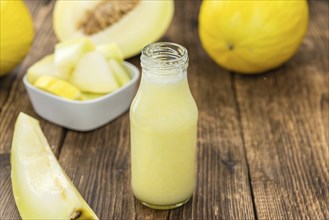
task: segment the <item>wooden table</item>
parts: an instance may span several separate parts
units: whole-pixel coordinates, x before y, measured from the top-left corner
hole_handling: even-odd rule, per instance
[[[33,16],[36,33],[33,47],[24,61],[13,73],[0,79],[0,212],[0,219],[19,219],[12,192],[10,174],[10,153],[14,124],[18,113],[22,111],[40,119],[42,128],[60,163],[83,196],[101,219],[304,219],[329,219],[329,85],[328,46],[329,34],[328,1],[310,1],[310,23],[308,33],[295,57],[282,66],[265,74],[252,76],[244,76],[229,72],[216,65],[205,53],[201,46],[198,36],[198,14],[200,1],[176,1],[176,12],[171,26],[162,41],[173,41],[186,46],[190,53],[189,80],[190,86],[199,108],[199,123],[197,184],[193,199],[181,208],[168,211],[155,211],[145,207],[135,200],[130,189],[130,159],[129,118],[127,113],[103,127],[91,132],[76,132],[57,126],[38,117],[32,107],[22,82],[22,78],[29,66],[45,55],[53,52],[53,46],[57,41],[52,29],[52,13],[54,2],[40,1],[27,1],[28,6]],[[139,67],[139,55],[128,60]]]

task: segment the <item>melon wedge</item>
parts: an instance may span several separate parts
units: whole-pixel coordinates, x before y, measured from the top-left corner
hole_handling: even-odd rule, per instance
[[[22,219],[98,219],[93,211],[84,200],[62,169],[51,150],[37,120],[21,112],[16,121],[12,145],[11,160],[11,175],[13,192],[16,204]]]
[[[88,52],[93,51],[95,48],[94,44],[87,38],[75,38],[77,39],[73,39],[66,41],[61,42],[55,45],[55,56],[54,60],[57,67],[60,72],[66,74],[66,75],[70,74],[73,70],[75,66],[83,55]]]
[[[80,91],[69,83],[63,80],[58,79],[58,78],[47,75],[44,75],[37,79],[33,85],[38,88],[53,94],[67,99],[74,100],[78,100],[82,97]]]
[[[108,65],[106,58],[98,51],[94,51],[86,54],[81,58],[74,70],[71,77],[70,82],[79,89],[84,92],[99,93],[106,93],[111,92],[119,88],[119,85],[116,80]]]
[[[93,93],[91,93],[85,92],[81,94],[81,98],[84,102],[85,101],[96,99],[101,97],[107,94]]]
[[[116,78],[120,85],[121,86],[125,85],[126,83],[130,81],[130,77],[127,71],[122,64],[123,63],[120,63],[116,60],[114,59],[110,59],[108,63],[111,70],[114,74],[115,78]]]
[[[166,31],[170,24],[173,17],[174,9],[174,0],[158,1],[154,0],[116,1],[106,1],[100,0],[86,1],[66,0],[56,2],[53,15],[53,24],[55,33],[60,40],[64,40],[82,36],[89,36],[95,44],[116,43],[123,52],[124,58],[128,58],[137,54],[147,45],[159,39]]]
[[[46,56],[31,66],[27,71],[27,77],[29,81],[29,82],[33,84],[37,79],[44,75],[47,75],[56,77],[64,80],[68,79],[68,74],[62,73],[59,71],[55,64],[54,59],[54,55],[52,54]]]
[[[123,55],[120,49],[116,44],[112,43],[110,44],[106,44],[97,46],[96,49],[96,50],[101,52],[105,57],[107,60],[112,59],[114,59],[121,63],[122,63],[123,59]]]

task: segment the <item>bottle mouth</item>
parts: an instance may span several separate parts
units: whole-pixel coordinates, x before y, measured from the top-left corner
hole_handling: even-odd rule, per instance
[[[149,44],[142,50],[141,61],[141,65],[143,69],[147,69],[154,70],[158,69],[162,70],[177,69],[186,69],[188,65],[188,53],[186,48],[178,44],[169,42],[159,42],[157,43]]]

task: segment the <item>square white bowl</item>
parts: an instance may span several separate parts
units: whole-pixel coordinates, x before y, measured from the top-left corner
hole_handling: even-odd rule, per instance
[[[69,129],[80,131],[90,131],[106,124],[113,120],[123,113],[128,109],[135,94],[140,74],[137,67],[125,61],[124,65],[130,74],[132,79],[122,87],[113,92],[93,100],[82,101],[70,100],[57,96],[34,87],[27,79],[27,75],[24,75],[23,82],[30,98],[33,107],[37,114],[43,118],[51,122]]]

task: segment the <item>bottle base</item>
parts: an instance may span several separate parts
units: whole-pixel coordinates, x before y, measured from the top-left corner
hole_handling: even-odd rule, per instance
[[[138,201],[142,203],[143,205],[153,209],[161,210],[165,210],[174,209],[179,207],[185,204],[189,201],[191,197],[181,202],[175,204],[169,205],[156,205],[145,202],[140,200],[136,197],[135,197]]]

